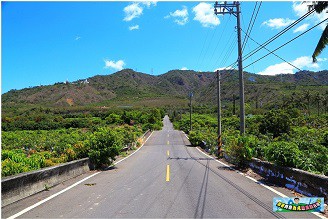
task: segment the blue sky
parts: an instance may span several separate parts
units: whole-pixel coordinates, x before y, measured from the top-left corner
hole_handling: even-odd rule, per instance
[[[214,2],[2,2],[2,94],[12,89],[21,89],[26,87],[53,84],[57,82],[73,81],[99,75],[111,74],[123,68],[130,68],[142,72],[156,75],[165,73],[173,69],[188,69],[204,71],[213,71],[218,68],[225,67],[237,60],[237,37],[235,29],[236,23],[235,17],[229,15],[221,16],[216,16],[212,14]],[[263,2],[251,33],[251,37],[261,44],[307,12],[307,6],[298,2]],[[323,29],[323,25],[310,31],[276,52],[280,56],[301,69],[318,71],[328,68],[328,48],[319,56],[318,63],[313,64],[310,58]],[[294,73],[298,70],[271,55],[244,70],[249,72],[263,74]],[[295,27],[267,46],[268,49],[274,49],[328,17],[327,13],[311,15]],[[241,2],[242,18],[242,29],[246,30],[256,2]],[[262,50],[243,62],[245,67],[268,52]],[[249,39],[244,54],[248,53],[258,46]]]

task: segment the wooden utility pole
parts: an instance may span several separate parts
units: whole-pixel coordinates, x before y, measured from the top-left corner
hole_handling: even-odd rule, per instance
[[[188,132],[192,131],[192,98],[193,94],[191,90],[189,94],[190,101],[189,105],[190,107],[190,131]]]
[[[240,3],[237,1],[232,2],[234,3],[230,3],[224,2],[224,4],[220,4],[217,2],[215,2],[214,7],[214,11],[216,15],[221,14],[233,14],[237,19],[237,23],[238,43],[238,61],[239,81],[239,88],[240,108],[240,134],[245,134],[245,115],[244,86],[243,70],[242,61],[242,54],[241,37],[240,16]]]
[[[217,134],[218,136],[218,157],[221,157],[222,155],[222,149],[221,151],[222,143],[222,139],[221,122],[221,90],[220,81],[221,79],[219,70],[216,71],[217,81],[217,102],[218,110],[217,114],[218,124]]]

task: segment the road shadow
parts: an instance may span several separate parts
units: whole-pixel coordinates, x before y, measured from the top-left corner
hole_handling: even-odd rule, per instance
[[[119,169],[115,166],[108,166],[110,167],[106,167],[99,169],[102,171],[108,171],[116,169]]]
[[[233,168],[224,166],[219,166],[217,167],[219,170],[230,171],[235,171]]]
[[[169,160],[214,160],[211,158],[197,158],[187,157],[183,157],[179,158],[181,157],[177,157],[171,158],[173,157],[166,158]]]

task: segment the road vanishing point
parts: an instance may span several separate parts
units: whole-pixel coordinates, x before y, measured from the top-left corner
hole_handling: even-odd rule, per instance
[[[278,193],[293,197],[291,191],[278,187],[268,187],[274,189],[270,190],[258,182],[249,178],[206,155],[196,148],[191,146],[189,141],[183,132],[174,129],[167,115],[163,120],[164,126],[161,131],[154,131],[141,149],[134,154],[107,171],[93,172],[88,173],[54,187],[49,190],[31,196],[2,208],[2,217],[8,218],[12,216],[20,218],[318,218],[312,213],[279,213],[273,212],[273,197],[279,197]],[[41,204],[34,205],[56,193],[61,193]],[[84,179],[84,181],[64,192],[60,192],[73,184]]]

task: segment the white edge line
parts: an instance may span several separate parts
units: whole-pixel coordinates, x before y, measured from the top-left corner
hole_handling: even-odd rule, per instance
[[[231,169],[235,170],[241,175],[242,175],[247,178],[253,181],[267,189],[282,197],[289,197],[284,194],[264,184],[253,178],[238,171],[232,167],[220,161],[205,153],[198,148],[196,147],[198,151],[207,156],[208,157],[212,158],[215,161]],[[328,218],[324,216],[318,212],[310,212],[320,218],[325,219],[327,219]]]
[[[153,133],[154,132],[152,132],[145,141],[138,149],[128,156],[124,158],[123,159],[118,161],[112,165],[111,166],[117,165],[119,163],[133,155],[143,147],[143,146],[151,136]]]
[[[65,192],[69,190],[83,182],[87,180],[100,173],[102,172],[97,172],[81,180],[66,188],[52,195],[45,199],[40,201],[29,207],[28,207],[17,213],[12,216],[8,217],[8,219],[13,219],[18,217],[24,214],[42,204],[48,201]],[[111,165],[112,166],[113,166],[119,163],[128,158],[134,154],[141,149],[153,133],[154,132],[152,132],[142,145],[135,151],[131,154],[123,159]]]
[[[85,181],[90,178],[100,173],[101,172],[97,172],[81,180],[66,188],[62,190],[57,193],[56,193],[41,201],[19,212],[12,216],[8,217],[8,219],[13,219],[19,216],[20,216],[25,213],[42,204],[48,201],[65,192],[76,186],[84,181]]]

